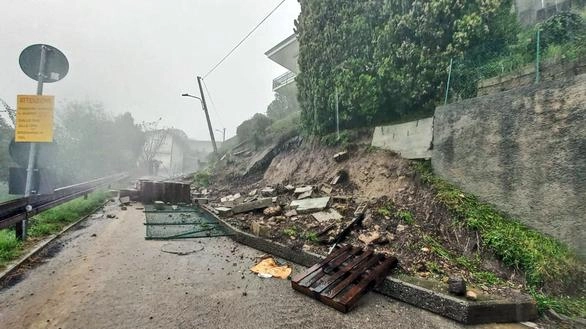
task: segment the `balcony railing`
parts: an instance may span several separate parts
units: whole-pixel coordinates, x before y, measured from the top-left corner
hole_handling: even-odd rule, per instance
[[[294,72],[289,71],[274,79],[273,82],[273,90],[277,90],[277,89],[294,81],[296,76]]]

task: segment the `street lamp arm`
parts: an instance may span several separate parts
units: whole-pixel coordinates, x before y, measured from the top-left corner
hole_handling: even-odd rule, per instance
[[[185,93],[181,94],[181,96],[185,97],[189,97],[194,98],[200,100],[201,103],[202,101],[203,100],[199,97],[195,96]]]

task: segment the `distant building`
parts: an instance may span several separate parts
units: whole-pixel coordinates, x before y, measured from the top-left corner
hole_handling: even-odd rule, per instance
[[[298,89],[295,80],[300,71],[298,63],[299,51],[299,43],[294,33],[269,50],[265,54],[268,58],[287,69],[287,72],[273,79],[272,88],[274,92],[284,95],[292,104],[290,104],[298,109],[297,100]]]
[[[213,146],[211,141],[201,141],[189,139],[185,133],[178,129],[160,129],[148,133],[144,148],[144,164],[150,176],[165,177],[170,178],[192,173],[203,168],[207,163],[208,157],[213,151]],[[217,143],[218,148],[222,143]]]

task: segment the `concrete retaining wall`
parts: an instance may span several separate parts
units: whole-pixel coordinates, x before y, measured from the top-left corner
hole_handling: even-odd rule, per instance
[[[396,125],[376,127],[373,135],[372,146],[393,151],[399,154],[404,158],[411,159],[427,159],[431,158],[432,154],[430,149],[432,144],[433,132],[433,126],[434,122],[433,117]]]
[[[582,257],[586,256],[586,73],[566,80],[550,81],[534,86],[526,87],[468,100],[436,108],[435,114],[434,145],[432,161],[436,174],[491,203],[530,226],[564,241]]]

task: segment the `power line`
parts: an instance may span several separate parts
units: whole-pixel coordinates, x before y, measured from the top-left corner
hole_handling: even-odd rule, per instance
[[[248,39],[253,32],[257,29],[276,11],[286,0],[282,0],[279,4],[266,15],[248,34],[237,44],[214,66],[212,68],[209,72],[204,75],[204,79],[208,77],[211,73],[225,61],[236,49]]]

